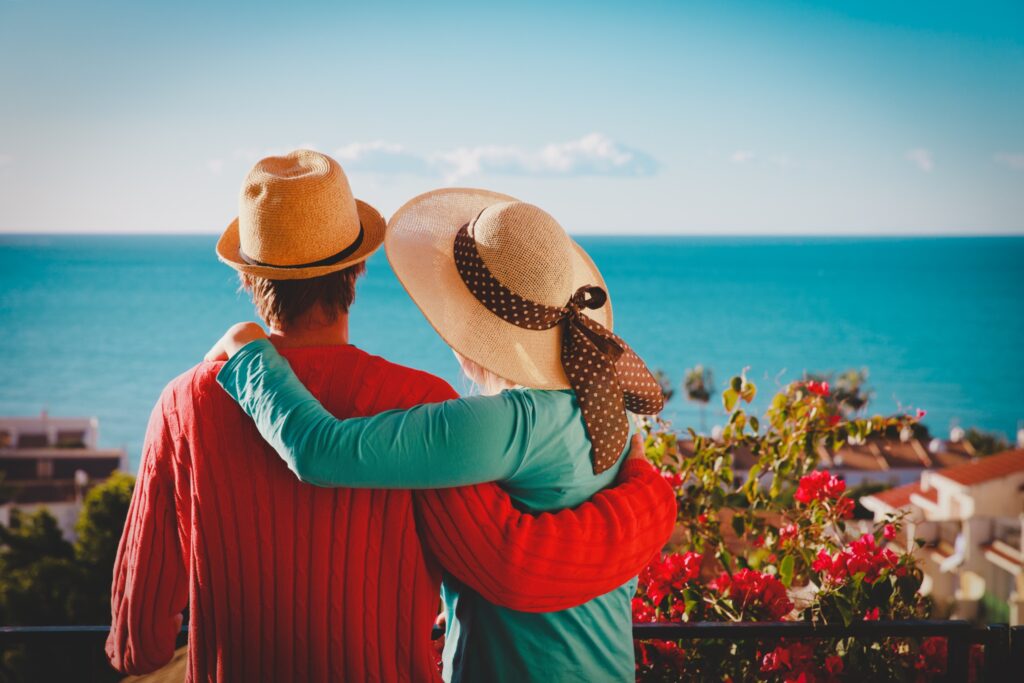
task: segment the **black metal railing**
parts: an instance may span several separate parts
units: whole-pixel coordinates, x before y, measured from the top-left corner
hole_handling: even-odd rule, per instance
[[[892,637],[917,639],[940,637],[947,639],[948,656],[946,680],[957,682],[968,680],[969,653],[972,645],[982,645],[984,653],[982,681],[1003,681],[1020,680],[1024,667],[1024,626],[1010,627],[1004,624],[973,626],[965,621],[912,620],[908,621],[877,621],[859,622],[846,626],[840,624],[818,625],[807,622],[722,623],[718,622],[633,624],[634,637],[641,640],[677,640],[694,641],[718,639],[737,641],[775,641],[781,639],[829,639],[859,636],[873,642]],[[94,645],[97,657],[103,657],[103,644],[109,631],[109,626],[0,626],[0,652],[21,645],[46,644],[58,651],[64,646]],[[179,637],[179,645],[187,641],[188,627],[184,626]],[[435,627],[434,638],[442,634]]]

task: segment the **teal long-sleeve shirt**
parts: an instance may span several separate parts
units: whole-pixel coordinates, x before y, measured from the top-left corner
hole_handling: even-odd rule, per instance
[[[498,481],[523,508],[535,512],[577,506],[613,481],[618,467],[594,476],[590,458],[590,445],[575,396],[572,391],[508,390],[494,396],[470,397],[341,421],[329,413],[301,383],[269,342],[261,339],[245,346],[221,369],[217,380],[254,420],[260,432],[301,480],[315,485],[373,488],[438,488]],[[523,613],[493,605],[450,576],[445,576],[441,593],[449,613],[444,658],[444,676],[446,681],[629,681],[634,675],[630,604],[636,580],[576,608],[552,613]]]

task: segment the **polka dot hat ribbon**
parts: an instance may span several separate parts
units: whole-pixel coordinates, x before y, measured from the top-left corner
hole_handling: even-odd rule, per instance
[[[592,445],[593,473],[598,474],[615,465],[624,449],[630,432],[626,411],[647,415],[659,413],[664,406],[664,397],[659,384],[644,363],[624,341],[602,325],[582,313],[583,309],[600,309],[607,301],[607,293],[599,286],[583,286],[576,291],[564,307],[553,307],[523,298],[502,284],[488,269],[478,251],[467,224],[457,232],[454,248],[455,261],[460,276],[472,293],[487,309],[507,322],[526,329],[546,330],[563,324],[561,355],[562,365],[577,398]]]

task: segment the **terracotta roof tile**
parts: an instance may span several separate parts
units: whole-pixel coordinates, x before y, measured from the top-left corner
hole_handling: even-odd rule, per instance
[[[872,494],[870,497],[874,498],[896,509],[904,507],[910,504],[910,496],[913,494],[922,494],[921,486],[919,482],[916,482]]]
[[[980,458],[972,462],[943,469],[936,472],[934,476],[940,476],[963,485],[973,485],[999,478],[1015,473],[1024,471],[1024,449],[1015,449],[995,455]]]

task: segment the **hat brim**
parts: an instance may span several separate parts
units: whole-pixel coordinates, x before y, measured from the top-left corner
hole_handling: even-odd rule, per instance
[[[363,240],[360,246],[351,256],[335,264],[297,268],[286,268],[246,263],[241,257],[240,248],[239,223],[237,217],[227,228],[217,243],[216,250],[218,259],[237,271],[268,279],[277,280],[310,279],[338,271],[364,261],[372,255],[383,243],[386,229],[386,222],[378,211],[367,203],[355,199],[360,222],[363,230]]]
[[[457,231],[490,205],[516,199],[503,194],[478,189],[441,189],[421,195],[404,204],[389,220],[385,242],[385,250],[393,271],[409,295],[438,334],[456,351],[485,368],[516,384],[539,389],[568,389],[570,385],[561,364],[562,329],[560,325],[543,331],[525,329],[499,318],[478,301],[463,282],[454,262],[454,242]],[[583,249],[572,241],[573,291],[584,285],[607,287],[598,269]],[[586,310],[585,314],[611,330],[613,321],[610,297],[606,305],[597,310]]]

